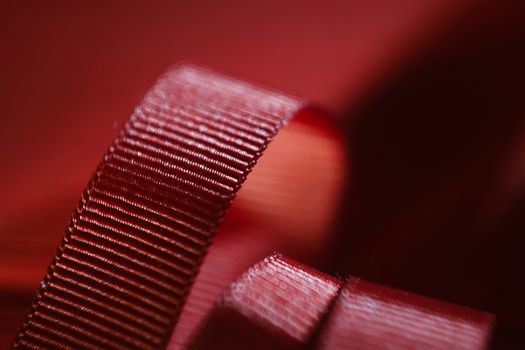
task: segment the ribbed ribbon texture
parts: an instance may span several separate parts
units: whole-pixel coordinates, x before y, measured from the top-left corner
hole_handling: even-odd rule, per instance
[[[493,319],[490,314],[466,308],[351,278],[344,282],[303,265],[279,254],[274,254],[252,267],[230,286],[201,330],[194,338],[191,349],[297,349],[310,348],[322,350],[345,349],[365,350],[382,349],[457,349],[466,350],[483,349],[487,346]]]
[[[15,347],[40,348],[67,348],[158,349],[165,345],[187,294],[218,225],[242,183],[269,142],[277,132],[302,105],[302,101],[266,90],[201,69],[186,65],[175,68],[163,76],[135,110],[119,136],[110,148],[85,191],[30,311],[16,339]]]
[[[181,65],[172,69],[157,82],[131,116],[103,159],[84,192],[60,245],[13,345],[17,349],[164,349],[167,345],[188,294],[218,227],[241,185],[268,144],[291,117],[306,106],[306,101],[190,65]],[[325,349],[481,349],[486,346],[492,322],[490,315],[350,279],[347,283],[275,254],[252,268],[233,284],[188,346],[195,348],[300,348],[314,346]]]

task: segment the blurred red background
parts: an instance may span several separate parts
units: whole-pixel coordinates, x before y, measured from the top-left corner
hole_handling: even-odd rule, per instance
[[[523,256],[525,153],[523,141],[525,13],[521,2],[412,0],[330,1],[297,2],[267,1],[259,3],[237,1],[133,2],[14,2],[1,4],[0,99],[0,311],[1,345],[9,344],[56,247],[80,193],[117,130],[159,74],[181,59],[203,64],[277,88],[305,95],[324,107],[333,110],[346,133],[353,161],[332,256],[319,267],[331,273],[348,274],[495,313],[499,320],[494,342],[496,348],[524,348]]]

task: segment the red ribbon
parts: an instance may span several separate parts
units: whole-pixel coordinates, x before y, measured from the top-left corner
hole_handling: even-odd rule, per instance
[[[306,101],[186,64],[176,67],[163,76],[135,110],[119,136],[111,146],[86,189],[32,306],[15,340],[14,348],[67,348],[156,349],[165,347],[219,224],[247,176],[269,143],[292,116],[305,109]],[[267,321],[285,311],[288,339],[298,346],[304,346],[319,329],[319,323],[326,314],[340,286],[340,281],[274,257],[266,267],[282,264],[263,273],[277,280],[285,279],[303,293],[295,294],[298,303],[281,308],[279,289],[269,290],[263,280],[247,278],[241,285],[251,288],[248,295],[242,293],[244,305],[239,320],[261,314],[255,303],[254,292],[272,300],[265,308]],[[199,326],[217,290],[203,285],[207,307],[184,320],[184,314],[176,329],[171,344],[177,343],[177,337],[188,339]],[[241,255],[251,257],[240,264],[231,257],[231,263],[216,271],[235,265],[234,273],[274,244],[270,235],[259,232],[247,240],[256,248]],[[332,336],[326,339],[323,334],[340,334],[339,326],[348,324],[349,316],[340,310],[345,299],[340,297],[321,337],[322,344],[332,344]],[[462,342],[477,350],[485,343],[489,329],[485,314],[472,313],[483,320],[476,329],[478,342]],[[368,344],[367,331],[379,324],[384,329],[389,329],[378,321],[349,326],[348,330],[360,335],[363,344]],[[380,348],[388,343],[403,345],[402,341],[386,331],[386,335],[370,337]],[[460,340],[472,334],[461,331],[466,323],[444,322],[450,331],[444,335],[458,335]],[[417,340],[436,341],[437,337],[408,332],[410,323],[400,331]],[[316,214],[302,216],[307,225],[299,231],[320,227]],[[440,334],[442,323],[431,323],[425,332]],[[418,321],[437,317],[435,313],[422,312]],[[405,310],[416,310],[409,296]],[[319,193],[335,191],[328,186]],[[344,287],[351,295],[355,295],[351,287]],[[301,238],[297,237],[291,240],[300,245]],[[293,188],[294,181],[287,180],[286,184]],[[277,225],[284,233],[287,225]],[[271,216],[278,221],[275,209]],[[222,279],[220,286],[230,281]],[[206,344],[207,335],[200,339]]]
[[[489,314],[377,285],[351,278],[345,283],[280,255],[272,255],[248,270],[227,290],[202,329],[194,338],[190,349],[266,349],[270,348],[293,349],[309,346],[318,349],[481,349],[486,347],[494,318]]]

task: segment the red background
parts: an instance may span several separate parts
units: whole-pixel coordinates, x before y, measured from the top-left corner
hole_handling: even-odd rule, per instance
[[[81,191],[120,125],[158,76],[172,64],[186,60],[306,96],[337,113],[347,133],[354,163],[340,220],[340,239],[324,269],[332,273],[350,273],[370,280],[493,312],[500,318],[494,346],[523,348],[524,289],[522,285],[525,169],[523,137],[524,25],[522,6],[518,2],[383,0],[357,1],[255,2],[230,1],[130,2],[15,2],[1,5],[0,102],[0,283],[2,344],[8,344],[52,255]]]

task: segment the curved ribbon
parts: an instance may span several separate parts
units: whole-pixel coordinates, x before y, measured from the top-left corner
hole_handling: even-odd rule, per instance
[[[60,246],[15,342],[14,347],[96,348],[103,347],[119,349],[136,348],[151,349],[162,348],[167,342],[186,296],[219,223],[241,185],[270,141],[281,127],[304,105],[303,101],[222,76],[203,69],[185,65],[173,69],[163,76],[135,110],[119,136],[110,148],[85,191]]]
[[[284,256],[274,254],[252,267],[228,288],[203,327],[195,336],[189,348],[194,349],[267,349],[271,348],[294,349],[309,347],[317,349],[354,349],[358,350],[387,349],[460,349],[467,350],[484,349],[488,344],[493,318],[490,314],[423,297],[351,278],[346,283],[296,262]]]
[[[162,77],[135,110],[119,136],[111,146],[86,189],[29,312],[13,344],[15,348],[95,349],[158,349],[166,347],[185,347],[211,306],[215,295],[237,274],[257,256],[275,248],[265,231],[252,227],[258,233],[247,235],[241,250],[251,245],[234,263],[222,264],[212,253],[209,260],[214,264],[204,279],[199,280],[170,342],[170,337],[216,231],[242,184],[269,143],[292,116],[306,110],[306,101],[189,65],[174,67]],[[293,345],[301,346],[315,333],[341,286],[341,281],[275,257],[270,265],[279,263],[281,267],[265,271],[276,281],[285,278],[299,293],[293,297],[303,297],[283,308],[276,299],[284,297],[279,291],[262,288],[262,280],[250,288],[272,302],[266,305],[266,318],[270,319],[286,309],[286,318],[281,325],[288,324]],[[265,211],[270,211],[271,229],[297,231],[290,241],[300,246],[300,233],[316,232],[326,224],[311,213],[329,216],[321,210],[299,211],[302,226],[290,227],[279,213],[287,208],[302,206],[294,199],[279,199],[287,204],[281,207],[260,194],[259,185],[266,182],[276,188],[271,197],[276,197],[279,189],[268,172],[248,190]],[[323,193],[334,194],[338,188],[321,187],[306,183],[308,190],[319,194],[319,207],[326,207]],[[283,189],[300,192],[305,190],[288,178],[280,182]],[[328,322],[328,332],[339,324],[340,312],[335,312]],[[223,249],[222,261],[232,260],[231,251]],[[305,148],[309,157],[315,158],[315,147]],[[254,306],[243,318],[261,311]],[[212,277],[222,280],[212,287]],[[225,237],[221,242],[238,242]],[[464,324],[448,324],[454,329]],[[332,182],[321,176],[319,182]],[[297,171],[305,170],[294,162]],[[312,203],[306,201],[303,206],[308,208]],[[199,304],[205,306],[193,313]],[[207,335],[201,339],[205,345]],[[301,302],[307,307],[301,310]],[[323,247],[322,239],[317,246]]]

